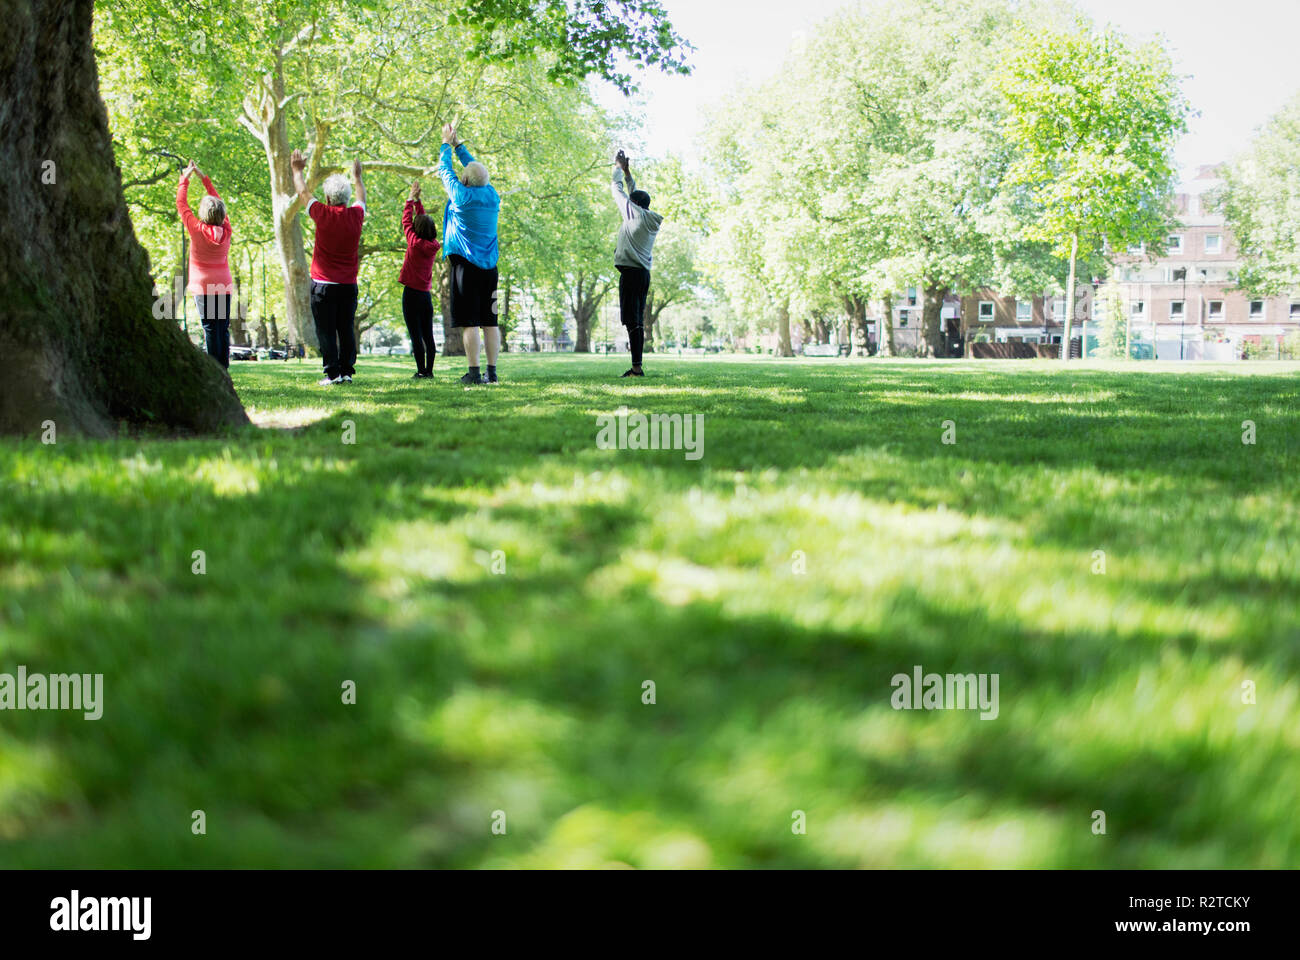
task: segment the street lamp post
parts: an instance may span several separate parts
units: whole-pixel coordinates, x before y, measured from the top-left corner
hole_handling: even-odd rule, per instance
[[[1182,267],[1174,273],[1175,279],[1181,279],[1182,283],[1182,302],[1180,320],[1180,360],[1185,359],[1185,324],[1187,303],[1186,299],[1187,267]]]

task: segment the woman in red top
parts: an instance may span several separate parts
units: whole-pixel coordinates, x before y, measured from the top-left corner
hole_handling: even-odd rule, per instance
[[[353,162],[351,186],[341,175],[328,176],[323,182],[324,204],[317,200],[307,188],[305,178],[306,160],[300,150],[294,150],[290,162],[295,190],[307,214],[316,225],[310,274],[310,301],[324,372],[319,386],[352,384],[357,356],[355,321],[358,297],[359,248],[365,216],[365,191],[360,160]],[[358,201],[350,205],[354,190]]]
[[[434,262],[441,245],[438,241],[434,219],[425,214],[420,198],[421,184],[417,181],[412,184],[409,198],[404,205],[402,224],[407,243],[407,250],[399,278],[404,287],[402,304],[404,317],[410,337],[417,368],[415,379],[431,379],[436,353],[436,345],[433,332],[433,307],[431,293]]]
[[[200,320],[204,332],[206,352],[225,368],[229,366],[230,335],[229,330],[233,284],[227,260],[233,232],[224,204],[210,179],[192,162],[183,172],[177,190],[176,205],[190,239],[190,255],[188,292],[194,295]],[[188,194],[190,175],[198,173],[207,192],[200,203],[197,217],[189,205]]]

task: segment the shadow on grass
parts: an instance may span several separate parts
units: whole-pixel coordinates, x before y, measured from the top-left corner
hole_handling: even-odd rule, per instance
[[[1052,629],[976,595],[956,602],[903,582],[874,594],[877,627],[806,626],[794,613],[807,594],[763,598],[766,612],[745,613],[737,590],[715,601],[667,599],[657,563],[694,562],[692,541],[675,551],[644,546],[700,488],[739,506],[738,478],[776,499],[785,487],[854,495],[901,510],[950,509],[1025,528],[1023,548],[1085,551],[1097,543],[1157,552],[1172,500],[1185,511],[1173,548],[1226,565],[1228,550],[1295,536],[1295,517],[1215,504],[1286,498],[1295,417],[1266,411],[1297,396],[1291,377],[1213,380],[1217,396],[1189,393],[1188,376],[1047,375],[863,365],[856,383],[834,368],[709,369],[708,392],[691,392],[706,371],[678,371],[634,389],[591,383],[589,370],[521,364],[519,382],[498,392],[377,383],[349,394],[287,395],[270,370],[242,393],[264,406],[326,403],[325,417],[297,431],[252,431],[226,440],[18,447],[5,481],[1,657],[35,671],[105,673],[105,720],[31,713],[0,737],[10,772],[0,782],[0,863],[28,866],[390,866],[568,862],[556,825],[572,817],[656,815],[644,838],[595,845],[596,862],[655,863],[655,842],[685,833],[710,863],[795,866],[963,863],[925,846],[928,820],[917,820],[882,848],[848,826],[832,841],[790,842],[790,811],[814,808],[823,821],[875,816],[900,804],[965,823],[1035,823],[1039,832],[1015,851],[992,842],[973,862],[1095,866],[1294,865],[1300,838],[1279,792],[1297,786],[1295,756],[1274,730],[1251,728],[1233,742],[1155,717],[1150,736],[1117,734],[1105,711],[1132,718],[1125,692],[1149,670],[1207,693],[1222,678],[1221,654],[1188,628]],[[1295,675],[1293,616],[1275,609],[1297,586],[1291,572],[1175,575],[1176,561],[1154,565],[1139,588],[1165,606],[1252,598],[1268,616],[1230,648],[1231,655],[1286,682]],[[593,413],[622,403],[645,412],[703,412],[708,420],[706,460],[595,450]],[[1002,717],[892,712],[890,677],[921,663],[927,671],[1000,674]],[[1242,456],[1238,416],[1243,406],[1280,432]],[[1089,415],[1056,393],[1110,390],[1112,413]],[[1088,816],[1103,808],[1126,844],[1093,842]],[[510,810],[513,838],[499,843],[487,829],[493,809]],[[953,397],[975,389],[1037,396],[1037,403]],[[1079,473],[1069,490],[1096,488],[1093,500],[1056,497],[1052,484]],[[1118,578],[1091,585],[1120,603],[1134,587]],[[192,809],[207,811],[211,833],[200,841],[188,832]],[[493,575],[490,554],[506,542],[509,572]],[[944,419],[958,422],[958,445],[939,443]],[[205,551],[206,572],[192,573],[193,551]],[[642,702],[645,681],[656,683],[656,704]],[[356,683],[356,704],[342,702],[344,683]],[[355,428],[356,445],[342,444],[345,420]]]

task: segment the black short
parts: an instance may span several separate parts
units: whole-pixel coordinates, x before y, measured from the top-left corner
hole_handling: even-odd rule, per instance
[[[498,326],[497,309],[498,270],[494,268],[486,270],[476,266],[460,256],[453,254],[447,258],[451,272],[450,279],[450,310],[453,326],[459,328]]]

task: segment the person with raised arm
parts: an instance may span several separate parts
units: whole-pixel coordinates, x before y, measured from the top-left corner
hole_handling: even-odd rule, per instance
[[[230,324],[233,283],[228,261],[232,237],[232,227],[224,204],[212,182],[193,161],[182,172],[177,191],[176,205],[190,240],[189,277],[187,292],[194,295],[198,314],[204,334],[206,352],[224,368],[229,368],[230,342]],[[199,205],[198,215],[191,209],[188,198],[190,178],[196,172],[207,190]]]
[[[488,169],[473,157],[458,137],[454,125],[444,126],[439,171],[448,195],[443,227],[444,251],[450,270],[450,311],[453,325],[463,331],[468,367],[460,382],[468,386],[498,383],[496,364],[500,347],[500,334],[497,315],[499,194],[491,184]],[[479,365],[480,334],[487,353],[487,374],[484,378]],[[463,165],[457,175],[452,155]]]
[[[622,218],[616,245],[615,264],[620,274],[619,292],[621,321],[627,330],[632,358],[632,367],[622,377],[644,377],[643,356],[645,339],[644,322],[645,307],[651,281],[653,247],[664,217],[650,209],[651,199],[649,194],[637,188],[630,170],[630,162],[624,151],[620,149],[615,159],[612,187],[613,198]]]
[[[316,228],[311,267],[310,303],[324,369],[319,385],[324,386],[353,383],[357,353],[355,319],[358,296],[359,247],[365,215],[365,191],[360,160],[354,161],[352,168],[352,183],[339,174],[328,176],[323,183],[324,204],[318,201],[306,187],[305,176],[306,160],[300,150],[294,149],[291,159],[295,191]],[[356,202],[351,202],[355,190]]]
[[[402,225],[407,244],[407,249],[399,277],[403,290],[402,308],[417,368],[415,379],[431,379],[436,355],[436,344],[433,331],[433,306],[431,294],[434,263],[441,246],[437,239],[437,229],[433,218],[425,214],[421,201],[421,183],[415,180],[403,208]]]

